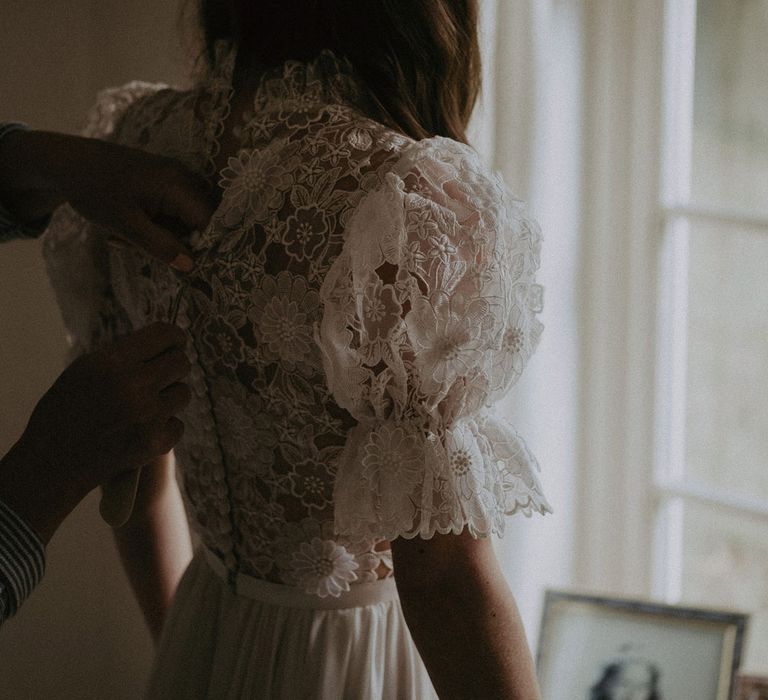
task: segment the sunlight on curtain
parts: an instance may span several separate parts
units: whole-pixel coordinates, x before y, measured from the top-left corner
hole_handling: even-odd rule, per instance
[[[555,514],[528,520],[519,515],[509,520],[506,536],[497,542],[497,550],[506,575],[518,601],[531,641],[535,642],[545,587],[565,587],[571,584],[575,510],[578,367],[577,342],[577,244],[580,192],[581,9],[578,0],[523,0],[513,3],[502,0],[483,0],[481,40],[484,57],[484,90],[470,130],[472,142],[493,167],[501,171],[511,191],[527,202],[532,215],[541,223],[544,237],[539,281],[544,287],[543,337],[537,350],[503,408],[540,461],[545,491]]]

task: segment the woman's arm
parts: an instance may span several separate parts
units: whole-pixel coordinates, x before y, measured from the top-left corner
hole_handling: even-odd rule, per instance
[[[490,539],[474,539],[465,531],[459,535],[435,535],[431,540],[398,538],[392,542],[395,577],[406,622],[441,700],[480,698],[487,700],[536,700],[540,698],[533,663],[515,601],[499,567]]]
[[[119,552],[132,587],[153,637],[157,641],[180,578],[193,555],[189,531],[182,500],[175,478],[174,460],[172,451],[143,468],[133,513],[127,523],[114,531]]]

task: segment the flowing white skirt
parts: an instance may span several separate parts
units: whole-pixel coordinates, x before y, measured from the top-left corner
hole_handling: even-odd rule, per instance
[[[233,588],[226,581],[226,573],[220,560],[204,548],[195,555],[182,579],[164,627],[147,694],[149,699],[179,700],[215,699],[316,700],[429,700],[438,698],[406,625],[393,578],[353,586],[351,591],[338,598],[318,598],[295,588],[240,575]]]

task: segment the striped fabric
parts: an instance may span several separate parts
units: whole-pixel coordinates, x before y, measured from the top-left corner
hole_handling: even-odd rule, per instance
[[[36,238],[44,231],[50,221],[50,217],[46,217],[44,220],[27,224],[23,224],[14,218],[0,201],[0,243],[14,239],[25,238]],[[6,123],[0,123],[0,142],[8,134],[15,131],[28,129],[27,125],[17,122],[8,122]]]
[[[22,519],[0,500],[0,624],[15,613],[43,577],[45,569],[45,551],[42,543],[38,537]]]

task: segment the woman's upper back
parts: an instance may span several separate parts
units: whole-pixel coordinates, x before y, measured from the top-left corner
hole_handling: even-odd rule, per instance
[[[478,536],[502,531],[504,514],[548,510],[536,477],[536,461],[513,430],[484,409],[514,382],[539,339],[540,287],[533,282],[539,254],[539,230],[470,148],[440,137],[416,142],[365,116],[360,92],[350,66],[327,51],[310,63],[288,62],[264,74],[242,121],[230,114],[234,53],[222,46],[215,73],[187,93],[136,83],[102,95],[91,134],[179,159],[194,171],[217,177],[223,198],[208,227],[188,241],[196,256],[195,271],[183,280],[137,251],[104,246],[71,211],[61,211],[49,234],[48,262],[70,328],[85,348],[169,314],[178,297],[179,321],[191,334],[193,401],[185,417],[187,432],[177,451],[187,504],[205,542],[232,570],[299,586],[319,595],[337,595],[351,583],[371,580],[392,570],[386,540],[468,529]],[[81,279],[73,286],[72,260],[82,261],[86,248],[95,281],[85,293]]]

